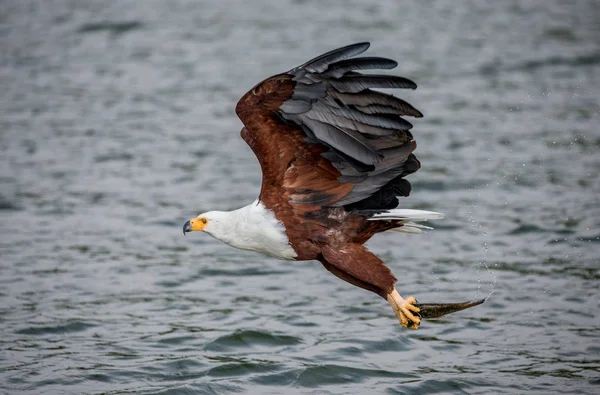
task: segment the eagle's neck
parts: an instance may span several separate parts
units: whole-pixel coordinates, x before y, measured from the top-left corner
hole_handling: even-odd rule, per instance
[[[297,255],[295,251],[290,244],[283,223],[277,219],[272,211],[267,208],[260,201],[256,201],[251,204],[239,209],[227,212],[211,212],[210,226],[205,231],[214,237],[236,248],[260,252],[264,254],[282,259],[294,259]]]

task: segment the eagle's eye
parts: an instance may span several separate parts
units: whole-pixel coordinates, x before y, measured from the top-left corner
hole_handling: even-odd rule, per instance
[[[207,222],[207,219],[205,218],[201,218],[201,222],[204,224],[208,223]]]

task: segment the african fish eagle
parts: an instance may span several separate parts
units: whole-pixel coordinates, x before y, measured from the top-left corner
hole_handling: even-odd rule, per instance
[[[246,206],[230,212],[211,211],[185,222],[183,232],[202,231],[236,248],[255,251],[285,260],[318,260],[334,275],[358,287],[374,292],[388,301],[403,327],[418,329],[424,312],[413,296],[403,299],[395,287],[396,278],[380,259],[365,247],[364,243],[377,233],[391,230],[418,234],[425,226],[416,222],[443,218],[442,214],[430,211],[398,209],[399,197],[409,196],[411,185],[404,177],[420,169],[420,163],[413,153],[416,143],[410,131],[412,126],[403,116],[422,117],[422,113],[402,99],[373,89],[380,88],[416,89],[414,81],[399,76],[376,74],[364,74],[358,71],[370,69],[391,69],[397,66],[397,61],[378,57],[354,57],[367,50],[370,44],[366,42],[342,47],[326,53],[284,73],[273,76],[257,84],[239,100],[235,111],[244,124],[240,135],[254,152],[260,164],[263,176],[260,194],[257,200]],[[462,304],[450,311],[438,307],[434,315],[438,316],[480,303]]]

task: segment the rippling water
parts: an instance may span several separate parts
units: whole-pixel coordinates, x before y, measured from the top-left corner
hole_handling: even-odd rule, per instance
[[[413,2],[284,0],[271,5],[266,1],[7,1],[0,2],[0,248],[0,382],[3,393],[223,393],[405,394],[598,393],[600,386],[600,184],[599,180],[600,10],[598,1]],[[387,303],[328,274],[318,262],[284,262],[232,249],[203,234],[181,235],[182,222],[208,209],[233,209],[251,202],[259,192],[260,172],[254,156],[239,137],[240,123],[233,112],[236,100],[259,80],[297,65],[326,50],[365,39],[373,42],[370,54],[399,59],[398,73],[415,80],[420,88],[403,96],[426,114],[414,128],[423,169],[410,177],[414,193],[402,206],[446,212],[446,217],[424,236],[380,234],[369,245],[397,274],[401,294],[413,294],[422,302],[461,301],[493,294],[485,305],[425,324],[416,332],[401,329]]]

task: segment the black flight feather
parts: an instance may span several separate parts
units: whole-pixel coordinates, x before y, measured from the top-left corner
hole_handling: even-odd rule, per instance
[[[363,42],[346,46],[341,48],[330,51],[307,62],[295,69],[290,70],[293,71],[297,69],[307,69],[309,72],[318,73],[325,71],[330,64],[358,55],[368,49],[371,44],[367,42]]]

